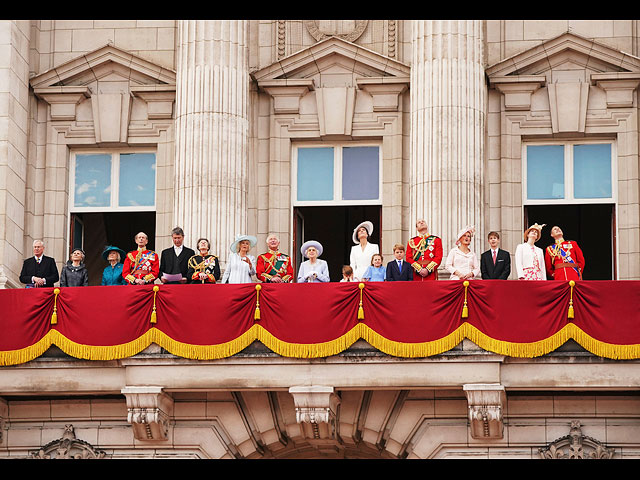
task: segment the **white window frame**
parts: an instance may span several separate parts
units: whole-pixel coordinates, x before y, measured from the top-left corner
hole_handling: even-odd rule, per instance
[[[69,213],[128,212],[151,212],[156,211],[157,203],[157,171],[158,162],[157,151],[154,149],[110,149],[106,150],[75,150],[70,153]],[[154,204],[151,206],[119,206],[119,188],[120,154],[151,153],[156,154],[156,163],[154,185]],[[76,159],[77,155],[108,155],[111,155],[111,203],[109,206],[95,207],[75,207],[75,181]]]
[[[292,187],[291,192],[292,196],[291,200],[294,207],[313,206],[339,206],[362,205],[382,205],[383,201],[383,170],[382,143],[374,142],[318,142],[306,143],[292,144],[292,176],[291,183]],[[368,147],[378,147],[378,154],[379,180],[378,191],[379,195],[377,199],[361,200],[342,200],[342,176],[343,156],[342,152],[344,147]],[[333,184],[333,200],[314,200],[298,201],[298,186],[297,182],[298,150],[304,148],[333,148],[334,157]]]
[[[524,142],[522,150],[522,185],[523,205],[584,204],[617,204],[617,145],[614,139],[591,140],[575,139],[577,140]],[[611,176],[612,190],[611,197],[601,198],[574,198],[574,191],[573,146],[578,145],[595,144],[611,144]],[[564,146],[564,198],[556,199],[528,199],[527,156],[527,146],[554,146],[561,145]]]

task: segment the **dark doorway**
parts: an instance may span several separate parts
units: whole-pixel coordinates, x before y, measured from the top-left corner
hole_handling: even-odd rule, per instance
[[[155,212],[131,212],[113,213],[108,212],[104,213],[71,213],[71,230],[70,234],[71,242],[70,249],[77,247],[83,248],[85,252],[85,261],[89,274],[89,285],[101,285],[102,273],[107,264],[102,257],[102,252],[107,245],[114,245],[127,252],[136,248],[134,237],[141,230],[149,236],[148,248],[153,250],[155,246],[155,230],[156,216]],[[120,259],[124,262],[124,258]]]
[[[295,260],[296,269],[295,274],[297,278],[297,269],[301,262],[305,260],[300,253],[300,247],[307,240],[317,240],[323,245],[323,253],[321,258],[327,262],[331,281],[339,281],[342,277],[342,266],[348,264],[351,248],[354,244],[352,238],[353,230],[361,221],[370,220],[375,228],[368,242],[378,244],[382,252],[380,229],[381,225],[381,206],[377,205],[364,206],[294,207],[294,252],[292,256]]]
[[[611,280],[615,278],[615,209],[613,204],[584,204],[582,205],[538,205],[525,207],[525,225],[528,226],[534,223],[546,224],[542,231],[542,238],[536,245],[544,250],[554,242],[550,234],[551,228],[556,225],[562,228],[565,240],[575,240],[583,252],[585,259],[585,270],[583,274],[583,280]]]

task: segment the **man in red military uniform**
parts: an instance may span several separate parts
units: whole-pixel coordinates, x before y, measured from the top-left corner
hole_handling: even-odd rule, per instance
[[[428,234],[428,227],[425,220],[421,219],[416,222],[416,227],[419,235],[410,239],[407,245],[406,254],[406,259],[414,269],[413,276],[413,281],[437,280],[437,270],[442,260],[443,252],[441,239],[437,236]]]
[[[287,255],[279,251],[280,239],[274,234],[270,234],[267,238],[267,244],[269,248],[269,252],[259,255],[256,264],[256,277],[263,282],[272,283],[287,283],[291,282],[293,275],[293,268],[291,262],[291,258]]]
[[[585,262],[582,251],[576,242],[564,240],[562,231],[559,226],[554,226],[551,230],[551,235],[555,241],[554,245],[547,246],[545,253],[545,262],[548,278],[562,281],[577,280],[581,280],[585,266]]]
[[[159,255],[154,251],[147,249],[148,237],[144,232],[140,232],[135,237],[135,241],[138,246],[137,250],[132,251],[127,254],[124,262],[122,275],[128,283],[132,285],[153,283],[158,276],[159,272]]]

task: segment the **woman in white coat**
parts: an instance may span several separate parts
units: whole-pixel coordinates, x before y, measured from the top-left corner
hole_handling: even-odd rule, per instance
[[[373,231],[373,224],[369,221],[364,221],[354,229],[352,237],[353,241],[356,245],[352,247],[350,255],[350,265],[353,270],[354,281],[361,280],[366,270],[371,264],[371,260],[374,254],[380,253],[378,244],[369,243],[368,239],[371,235]]]
[[[323,253],[323,247],[319,242],[311,240],[304,243],[301,247],[301,252],[304,257],[309,259],[301,263],[297,278],[297,283],[306,283],[329,282],[330,280],[327,262],[318,258]]]
[[[540,239],[542,228],[547,224],[539,225],[536,223],[524,231],[524,237],[525,243],[517,245],[515,255],[516,268],[518,279],[523,280],[547,280],[544,260],[544,254],[541,248],[535,246],[535,243]]]
[[[253,283],[252,277],[255,273],[256,260],[254,256],[248,254],[248,251],[257,244],[257,237],[246,235],[237,235],[230,247],[231,254],[226,268],[223,275],[222,283],[238,284],[243,283]]]
[[[475,232],[474,226],[467,226],[458,232],[456,246],[449,253],[445,265],[446,270],[451,274],[449,280],[470,280],[479,277],[480,273],[480,265],[477,255],[472,251],[470,247],[472,236]]]

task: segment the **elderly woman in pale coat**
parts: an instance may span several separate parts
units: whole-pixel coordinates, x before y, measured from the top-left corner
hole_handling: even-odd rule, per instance
[[[304,243],[301,247],[301,254],[305,257],[309,259],[301,263],[297,278],[297,283],[306,283],[329,282],[330,280],[327,262],[318,258],[323,253],[323,247],[318,241],[311,240]]]
[[[450,274],[450,280],[469,280],[479,277],[480,273],[480,264],[477,255],[471,250],[470,246],[472,237],[476,229],[472,226],[467,226],[458,232],[456,246],[450,251],[446,260],[445,267]]]
[[[523,280],[547,280],[544,258],[544,254],[541,248],[535,246],[535,243],[540,239],[542,228],[547,224],[539,225],[536,223],[524,231],[524,237],[525,243],[517,245],[515,253],[515,262],[518,279]]]

